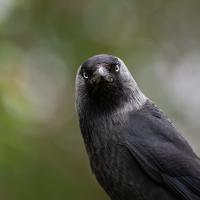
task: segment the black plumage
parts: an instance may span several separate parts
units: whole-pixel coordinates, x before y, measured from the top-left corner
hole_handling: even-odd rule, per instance
[[[76,104],[81,131],[84,139],[92,170],[100,184],[108,194],[112,200],[156,200],[160,199],[167,200],[200,200],[200,161],[188,143],[164,114],[142,93],[122,60],[114,56],[108,55],[98,55],[89,59],[81,65],[77,73],[76,82]]]

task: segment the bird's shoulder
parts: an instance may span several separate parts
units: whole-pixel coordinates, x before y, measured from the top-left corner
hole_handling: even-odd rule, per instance
[[[187,154],[195,155],[191,147],[187,141],[183,136],[183,135],[175,126],[172,122],[161,109],[158,108],[152,101],[148,100],[146,102],[141,109],[134,112],[130,112],[129,114],[128,121],[128,136],[140,140],[145,143],[149,143],[149,145],[154,145],[157,140],[160,144],[164,143],[166,144],[167,143],[175,146]]]

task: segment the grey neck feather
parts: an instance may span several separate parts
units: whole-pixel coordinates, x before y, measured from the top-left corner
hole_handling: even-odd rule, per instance
[[[118,114],[119,113],[124,113],[140,110],[146,102],[148,98],[144,95],[138,87],[137,84],[132,91],[132,95],[130,95],[130,97],[129,101],[125,102],[117,109]]]
[[[139,88],[136,82],[129,71],[126,66],[122,60],[118,58],[122,65],[123,65],[123,70],[120,72],[123,73],[123,77],[125,77],[124,82],[125,82],[124,86],[130,91],[129,97],[129,101],[125,102],[124,103],[122,106],[117,109],[117,112],[121,112],[125,113],[127,112],[140,110],[143,106],[147,100],[148,99],[142,92]]]

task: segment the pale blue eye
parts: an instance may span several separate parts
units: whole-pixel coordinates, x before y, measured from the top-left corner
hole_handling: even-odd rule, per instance
[[[119,72],[120,68],[119,65],[116,65],[115,67],[115,71],[118,72]]]
[[[89,76],[88,76],[87,72],[83,72],[83,77],[86,79],[88,79]]]

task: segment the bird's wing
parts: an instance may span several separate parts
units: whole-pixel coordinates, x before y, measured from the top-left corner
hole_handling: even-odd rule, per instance
[[[192,149],[187,142],[181,135],[169,120],[165,117],[163,113],[158,110],[154,105],[150,103],[141,110],[134,113],[130,114],[127,131],[127,139],[125,143],[126,146],[131,153],[136,159],[149,176],[159,183],[163,184],[167,187],[173,192],[177,194],[181,199],[190,200],[200,200],[200,160],[195,154]]]

